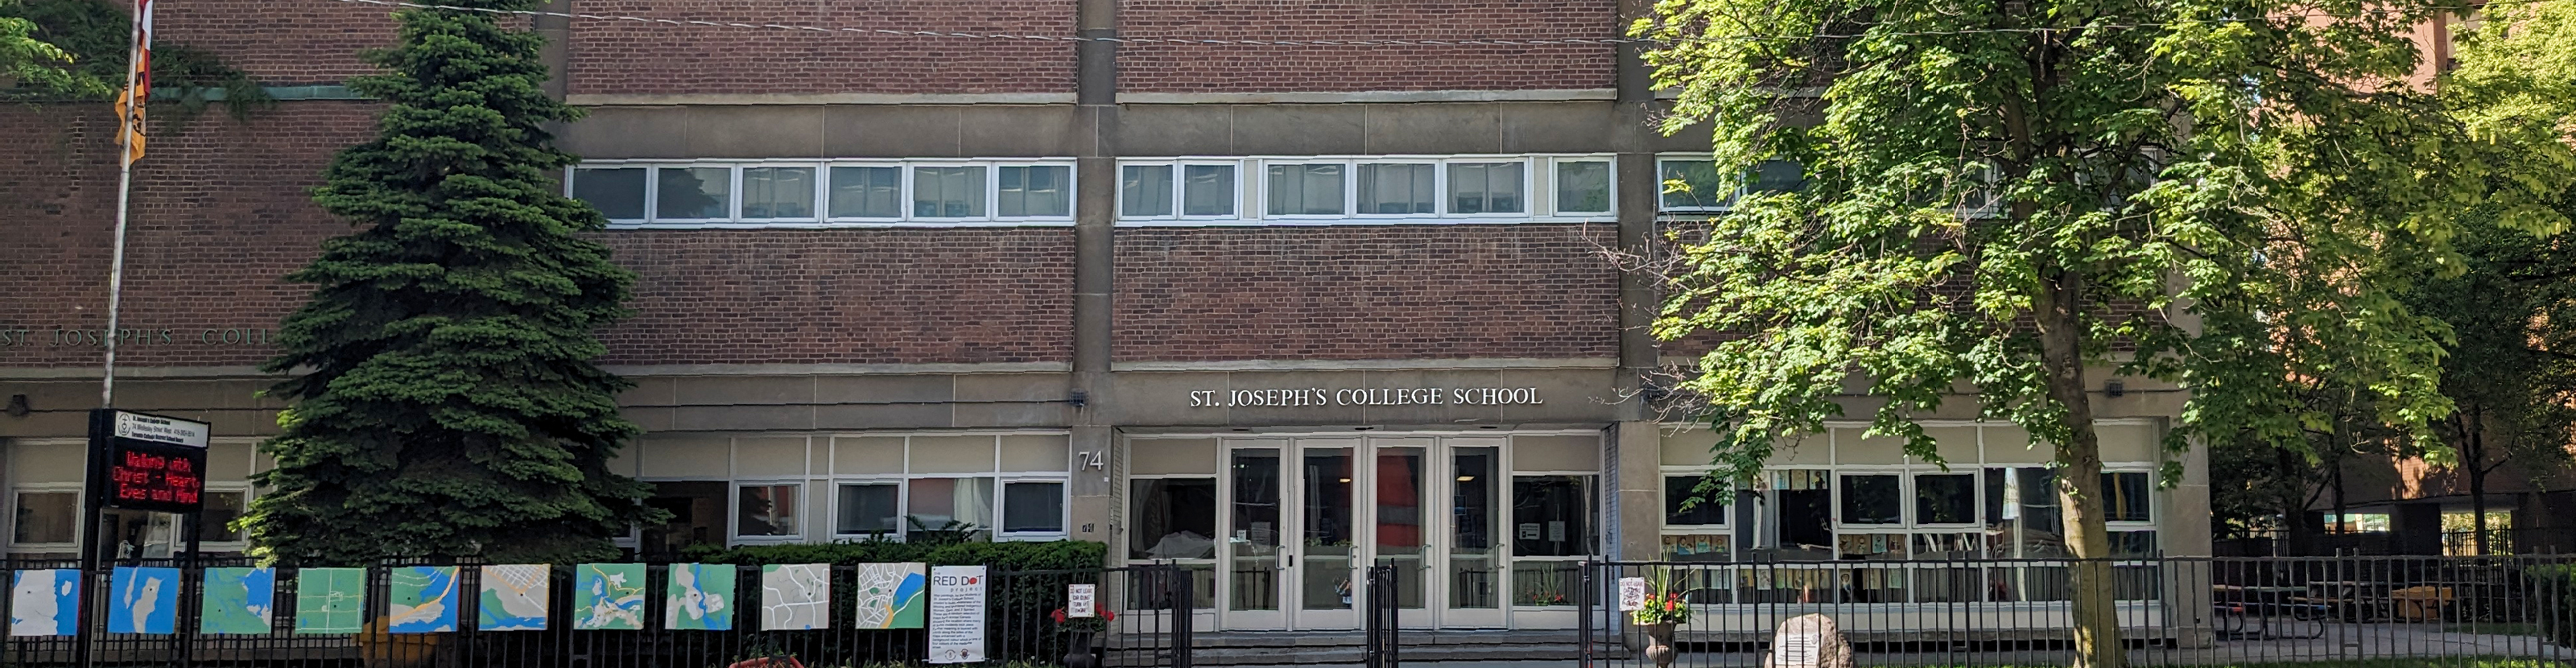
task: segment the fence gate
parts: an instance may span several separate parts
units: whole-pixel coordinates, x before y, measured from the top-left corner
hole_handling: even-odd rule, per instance
[[[1367,668],[1395,668],[1398,664],[1398,633],[1397,568],[1389,565],[1369,566],[1366,571],[1365,660]]]

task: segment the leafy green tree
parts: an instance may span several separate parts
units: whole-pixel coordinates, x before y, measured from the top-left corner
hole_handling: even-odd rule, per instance
[[[353,563],[388,557],[475,555],[499,561],[565,561],[614,556],[610,539],[637,523],[661,519],[640,502],[648,488],[606,469],[616,449],[639,430],[619,415],[614,395],[630,385],[593,364],[605,350],[592,331],[626,314],[621,304],[633,275],[610,262],[610,249],[579,234],[605,225],[600,213],[560,193],[554,176],[574,158],[551,147],[545,124],[573,119],[576,112],[542,93],[541,36],[500,26],[491,13],[405,9],[399,13],[399,45],[367,56],[388,73],[353,80],[353,89],[387,103],[378,139],[343,150],[327,169],[315,201],[362,229],[326,242],[318,259],[288,278],[316,286],[311,301],[286,319],[279,340],[285,351],[265,368],[297,374],[273,390],[294,403],[280,418],[284,433],[261,447],[277,464],[256,481],[273,491],[258,497],[243,522],[263,557],[286,562]],[[455,4],[488,9],[525,9],[533,0],[466,0]]]
[[[97,0],[0,0],[0,27],[19,21],[39,43],[56,47],[68,60],[53,60],[58,69],[36,78],[24,78],[16,96],[42,101],[100,101],[112,98],[124,85],[130,60],[131,8]],[[251,111],[273,106],[276,101],[252,77],[206,50],[160,38],[153,47],[152,72],[156,89],[178,106],[180,113],[163,117],[164,133],[179,130],[214,102],[220,101],[235,119],[247,118]]]
[[[2492,554],[2487,516],[2489,477],[2509,467],[2540,480],[2547,473],[2567,470],[2576,441],[2576,233],[2537,237],[2518,230],[2489,228],[2472,231],[2462,239],[2466,270],[2462,275],[2437,281],[2411,302],[2417,310],[2436,316],[2451,326],[2457,339],[2443,369],[2442,388],[2458,409],[2435,426],[2454,452],[2451,464],[2466,480],[2474,514],[2472,544],[2477,554]]]
[[[1845,392],[1867,394],[1872,433],[1903,437],[1910,455],[1940,463],[1930,438],[1908,418],[1956,399],[2054,444],[2068,548],[2078,666],[2121,666],[2091,393],[2106,374],[2176,382],[2191,392],[2168,446],[2250,440],[2306,451],[2310,432],[2331,429],[2339,406],[2367,406],[2366,418],[2436,446],[2429,424],[2450,410],[2438,387],[2445,326],[2400,301],[2422,278],[2457,271],[2451,240],[2465,211],[2488,210],[2510,228],[2551,231],[2566,220],[2547,205],[2571,181],[2565,145],[2473,131],[2427,89],[2407,83],[2422,58],[2410,29],[2443,9],[2432,2],[2320,3],[2279,0],[2023,0],[1925,3],[1888,0],[1662,0],[1633,33],[1665,41],[1646,55],[1660,85],[1677,93],[1665,129],[1711,123],[1720,173],[1743,174],[1772,159],[1804,165],[1803,186],[1754,192],[1690,231],[1657,333],[1725,333],[1686,385],[1707,401],[1723,440],[1712,453],[1718,475],[1751,481],[1779,438],[1816,431],[1845,410]],[[2359,388],[2355,402],[2315,402],[2314,388]]]
[[[39,25],[35,20],[21,15],[24,10],[17,0],[0,0],[0,92],[47,98],[94,98],[109,95],[115,89],[103,78],[95,75],[88,63],[78,62],[72,52],[55,43],[37,38]]]

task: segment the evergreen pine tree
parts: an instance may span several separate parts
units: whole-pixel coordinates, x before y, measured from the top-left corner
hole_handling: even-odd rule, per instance
[[[579,236],[606,224],[597,211],[562,194],[555,178],[574,158],[551,147],[545,123],[572,120],[578,112],[542,93],[541,36],[504,27],[500,14],[416,9],[399,11],[399,44],[366,57],[387,72],[351,81],[354,90],[387,103],[377,139],[342,150],[328,168],[315,200],[362,230],[325,242],[316,261],[287,278],[316,286],[310,302],[286,319],[267,371],[297,373],[272,391],[293,403],[280,420],[284,433],[260,447],[277,465],[256,479],[270,491],[255,500],[244,522],[260,555],[289,563],[357,563],[388,557],[473,555],[500,562],[592,559],[615,555],[609,539],[657,513],[640,504],[648,487],[605,468],[617,448],[640,430],[621,417],[613,397],[630,385],[593,364],[605,350],[592,330],[621,317],[631,273],[611,263],[609,248]],[[524,10],[531,0],[452,0],[449,4],[492,10]]]

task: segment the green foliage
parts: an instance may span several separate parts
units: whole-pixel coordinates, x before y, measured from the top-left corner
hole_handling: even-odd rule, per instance
[[[399,11],[399,46],[366,56],[387,73],[356,79],[352,88],[388,103],[377,139],[343,150],[326,170],[315,202],[361,229],[325,243],[317,260],[287,278],[314,286],[311,301],[288,317],[278,336],[283,352],[264,368],[295,375],[272,390],[293,403],[279,418],[284,433],[260,446],[277,464],[256,480],[272,491],[257,497],[242,524],[264,558],[299,563],[358,563],[384,557],[479,555],[490,560],[564,563],[614,557],[610,537],[664,518],[641,503],[648,486],[610,472],[605,464],[638,429],[619,415],[614,396],[631,385],[593,364],[605,350],[592,331],[628,313],[621,305],[633,274],[610,262],[608,247],[580,236],[606,224],[595,210],[562,194],[554,176],[574,158],[551,147],[546,124],[574,119],[577,112],[542,93],[541,37],[476,12]],[[525,9],[530,0],[480,0],[462,4],[493,9]]]
[[[686,559],[704,563],[757,564],[823,563],[840,564],[921,562],[931,565],[988,565],[1000,571],[1097,569],[1106,565],[1106,546],[1102,543],[1081,541],[1023,542],[966,542],[939,544],[885,540],[863,540],[816,544],[749,545],[726,548],[700,545],[682,553]]]
[[[58,39],[42,34],[42,24],[28,16],[29,9],[20,5],[20,0],[0,0],[0,83],[12,83],[14,90],[0,88],[0,94],[48,98],[94,98],[112,94],[114,89],[99,78],[89,75],[91,69]]]
[[[28,95],[46,100],[99,101],[113,98],[124,85],[129,65],[130,9],[98,0],[0,0],[0,25],[5,25],[14,17],[29,24],[38,38],[59,48],[69,61],[56,84],[23,87]],[[160,40],[154,46],[152,69],[155,89],[174,96],[181,113],[164,121],[166,128],[181,127],[219,99],[235,119],[247,118],[251,112],[273,106],[276,100],[246,73],[227,64],[211,53],[189,45]]]
[[[2542,626],[2541,635],[2550,642],[2563,647],[2576,647],[2576,564],[2549,564],[2529,567],[2527,572],[2539,594],[2539,602],[2543,609],[2537,616]]]

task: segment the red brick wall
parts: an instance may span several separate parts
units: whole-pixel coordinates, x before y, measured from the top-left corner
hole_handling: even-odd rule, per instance
[[[271,355],[268,346],[220,343],[224,330],[274,330],[281,316],[302,302],[307,289],[277,279],[308,261],[322,239],[348,229],[312,204],[307,192],[336,148],[371,135],[377,106],[361,102],[302,102],[282,104],[242,125],[218,112],[207,114],[184,132],[162,132],[134,171],[122,329],[170,330],[172,341],[120,346],[120,361],[140,365],[252,365]],[[8,221],[0,259],[0,328],[32,330],[33,345],[0,346],[0,366],[80,366],[99,362],[97,345],[51,346],[52,329],[103,328],[117,182],[113,120],[101,105],[91,109],[0,107],[0,144],[28,150],[0,151],[0,220]],[[217,330],[215,344],[196,342],[207,329]]]
[[[242,69],[265,85],[337,84],[352,76],[375,72],[360,61],[357,54],[364,49],[391,47],[396,39],[392,8],[379,5],[325,1],[231,0],[180,0],[154,3],[156,44],[183,44],[211,51],[227,64]]]
[[[1063,361],[1070,360],[1073,235],[1069,228],[1005,229],[614,231],[600,237],[617,249],[617,259],[641,274],[630,304],[637,314],[605,334],[612,364],[735,363],[905,363]]]
[[[573,25],[569,92],[577,94],[788,93],[932,93],[1073,92],[1075,84],[1074,50],[1071,42],[948,38],[665,25],[618,21],[579,20]],[[579,13],[747,23],[991,34],[1071,36],[1074,32],[1075,0],[887,0],[781,3],[740,0],[578,0],[574,6]]]
[[[1127,361],[1520,357],[1616,357],[1617,276],[1600,249],[1614,242],[1610,225],[1527,224],[1354,227],[1122,229],[1117,239],[1116,356]]]
[[[698,232],[620,231],[600,234],[641,277],[631,303],[638,315],[605,334],[616,363],[795,363],[1060,361],[1070,358],[1071,230],[1051,229],[828,231],[738,230]],[[321,240],[350,230],[311,203],[308,191],[335,150],[372,135],[376,105],[357,102],[287,102],[243,125],[211,113],[186,132],[160,136],[136,172],[122,328],[170,330],[173,341],[120,346],[120,361],[137,366],[235,366],[259,364],[274,353],[269,345],[222,344],[226,330],[275,330],[280,319],[303,302],[307,290],[279,279],[308,262]],[[0,345],[0,367],[93,366],[101,355],[96,344],[52,346],[53,329],[102,329],[116,183],[112,120],[102,111],[0,106],[0,145],[27,148],[0,155],[0,318],[11,344],[24,335],[33,345]],[[211,328],[215,344],[195,341]]]
[[[1610,45],[1460,46],[1266,46],[1142,43],[1123,46],[1119,62],[1121,91],[1174,93],[1325,91],[1593,89],[1613,87],[1614,53]],[[1616,36],[1615,3],[1608,0],[1577,2],[1519,0],[1124,0],[1120,12],[1121,36],[1246,40],[1335,40],[1599,38]]]

